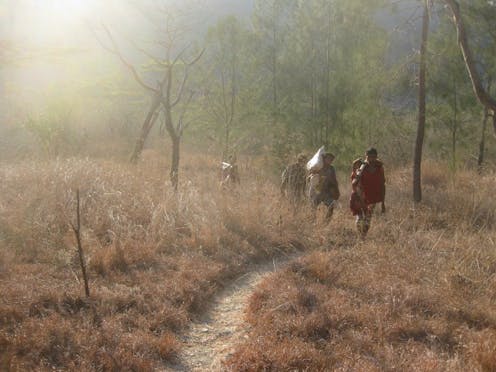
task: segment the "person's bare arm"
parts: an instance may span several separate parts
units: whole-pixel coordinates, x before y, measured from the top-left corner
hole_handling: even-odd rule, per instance
[[[381,166],[382,184],[382,197],[381,208],[381,212],[382,214],[386,213],[385,200],[386,189],[384,172],[384,168],[382,167]]]
[[[286,167],[283,172],[281,177],[281,181],[280,190],[281,194],[285,194],[284,193],[287,187],[288,181],[288,168]]]

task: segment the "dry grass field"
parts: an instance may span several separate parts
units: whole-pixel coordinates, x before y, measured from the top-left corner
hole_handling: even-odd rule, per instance
[[[249,340],[240,346],[225,366],[231,370],[240,371],[283,370],[339,371],[496,371],[496,201],[492,195],[496,179],[494,174],[481,178],[474,173],[464,171],[452,180],[433,164],[426,164],[424,171],[424,204],[414,209],[408,199],[410,189],[409,174],[397,171],[389,177],[389,211],[386,216],[374,218],[369,237],[363,242],[350,237],[351,222],[345,211],[339,212],[328,231],[333,237],[328,244],[308,255],[270,278],[252,296],[246,318],[253,327]]]
[[[410,201],[410,170],[390,170],[388,176],[387,215],[375,218],[366,241],[357,240],[352,215],[348,212],[346,174],[341,174],[342,200],[330,224],[311,220],[306,209],[296,214],[280,199],[277,186],[268,180],[255,161],[240,160],[242,187],[234,192],[219,191],[217,162],[206,157],[183,158],[180,193],[174,194],[167,183],[166,159],[147,153],[137,168],[125,163],[84,159],[26,162],[0,167],[0,370],[50,370],[141,371],[160,369],[175,361],[181,348],[181,334],[206,308],[213,295],[256,263],[297,250],[309,253],[265,281],[251,297],[245,320],[253,327],[246,343],[239,345],[224,367],[233,370],[410,370],[437,371],[496,370],[496,201],[492,196],[496,176],[461,172],[453,179],[432,164],[424,165],[424,202],[415,209]],[[79,187],[81,196],[82,240],[89,275],[90,299],[85,298],[72,224],[76,215],[75,194]]]
[[[0,370],[150,370],[175,359],[180,346],[177,336],[192,319],[204,309],[208,300],[227,282],[249,269],[250,264],[305,247],[305,226],[281,215],[286,211],[274,195],[277,189],[254,174],[250,181],[245,174],[252,173],[248,166],[243,169],[243,190],[235,193],[223,193],[219,191],[217,162],[198,158],[184,159],[181,190],[176,196],[167,184],[166,160],[149,155],[137,168],[127,164],[78,159],[5,165],[0,168],[0,308]],[[76,220],[76,188],[81,193],[82,243],[88,265],[90,300],[85,298],[74,233],[69,225]]]

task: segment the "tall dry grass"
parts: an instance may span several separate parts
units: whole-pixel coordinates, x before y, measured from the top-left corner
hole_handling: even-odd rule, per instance
[[[259,174],[256,167],[242,166],[243,187],[231,192],[220,192],[217,161],[206,158],[183,159],[181,190],[176,195],[168,185],[165,159],[153,154],[145,154],[144,161],[136,167],[121,163],[81,159],[21,163],[0,166],[0,292],[0,370],[152,370],[174,361],[181,346],[178,336],[192,319],[204,310],[208,301],[226,282],[249,269],[251,264],[310,245],[306,238],[310,224],[295,221],[290,210],[280,201],[276,188]],[[81,195],[82,240],[87,262],[91,295],[89,300],[85,299],[77,256],[76,243],[69,223],[75,219],[75,194],[79,187]]]
[[[415,207],[410,200],[410,170],[395,170],[388,173],[388,214],[375,218],[368,238],[363,242],[357,239],[352,218],[347,209],[346,175],[341,175],[343,198],[330,225],[323,224],[321,212],[315,222],[306,207],[296,213],[280,199],[277,188],[254,160],[241,161],[242,187],[229,193],[219,191],[217,161],[207,157],[183,158],[181,192],[174,194],[168,184],[165,158],[146,152],[142,163],[135,167],[123,163],[84,159],[72,159],[49,162],[28,162],[0,166],[0,370],[154,370],[174,361],[181,347],[181,334],[190,321],[205,309],[210,298],[230,280],[250,269],[251,264],[296,250],[317,250],[264,283],[252,297],[246,318],[253,327],[251,337],[239,347],[225,367],[235,370],[491,370],[495,369],[496,326],[496,273],[494,175],[488,174],[481,178],[466,170],[452,178],[433,163],[424,164],[424,203]],[[75,189],[81,190],[83,239],[90,280],[91,299],[85,299],[74,238],[69,222],[75,218]]]
[[[496,371],[496,228],[495,223],[496,201],[493,195],[495,175],[490,173],[482,177],[473,172],[463,171],[454,176],[446,173],[435,164],[427,162],[424,166],[424,202],[416,207],[410,200],[410,170],[397,170],[388,174],[388,214],[374,217],[369,235],[364,242],[350,237],[353,220],[339,211],[330,229],[334,235],[330,245],[296,262],[282,272],[275,274],[260,287],[252,297],[246,318],[253,327],[249,340],[239,346],[225,367],[237,371],[274,370],[291,370],[382,371],[386,370],[439,371]]]

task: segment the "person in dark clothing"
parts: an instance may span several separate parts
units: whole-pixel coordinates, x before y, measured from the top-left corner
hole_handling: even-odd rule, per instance
[[[383,163],[378,159],[377,150],[374,148],[369,148],[366,152],[366,157],[365,161],[358,159],[354,161],[351,177],[352,187],[352,193],[350,199],[350,208],[352,212],[356,217],[356,223],[358,231],[363,239],[365,237],[370,227],[371,220],[376,204],[381,203],[381,213],[385,213],[385,179]]]
[[[286,196],[293,205],[300,203],[303,199],[305,193],[307,172],[305,167],[308,159],[306,155],[302,154],[299,154],[296,162],[287,166],[284,170],[281,177],[281,183],[280,187],[281,195]]]
[[[240,179],[236,155],[231,155],[229,158],[227,163],[223,161],[222,165],[221,186],[224,188],[231,188],[231,189],[240,184]]]
[[[331,153],[325,153],[323,156],[323,166],[321,170],[316,173],[310,175],[311,178],[318,177],[318,182],[310,182],[311,186],[310,185],[309,195],[313,205],[316,209],[321,203],[327,207],[326,220],[330,220],[333,214],[335,202],[339,199],[340,195],[338,183],[335,170],[332,163],[336,157]]]

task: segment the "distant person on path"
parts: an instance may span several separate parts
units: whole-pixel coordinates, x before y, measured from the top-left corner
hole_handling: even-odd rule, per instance
[[[228,157],[228,162],[222,162],[222,175],[221,186],[224,188],[232,188],[240,184],[240,179],[236,155],[232,155]]]
[[[374,148],[369,148],[366,152],[366,156],[365,161],[358,159],[353,162],[353,168],[351,176],[352,192],[350,199],[350,208],[352,212],[356,217],[356,225],[359,233],[363,239],[369,230],[372,216],[377,203],[381,203],[381,213],[385,213],[385,179],[383,163],[378,158],[377,150]]]
[[[299,154],[295,163],[288,165],[284,170],[281,177],[281,183],[280,187],[281,195],[286,196],[293,205],[295,206],[303,200],[305,193],[307,172],[305,167],[308,160],[307,156],[304,154]]]
[[[323,167],[315,174],[313,174],[309,177],[318,176],[318,182],[314,183],[310,182],[309,195],[312,203],[315,209],[322,203],[327,207],[326,220],[329,221],[333,214],[335,201],[339,200],[340,194],[339,187],[335,170],[332,164],[335,158],[335,156],[331,153],[326,153],[322,156],[323,160]]]

